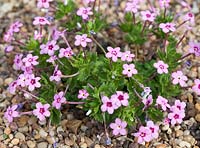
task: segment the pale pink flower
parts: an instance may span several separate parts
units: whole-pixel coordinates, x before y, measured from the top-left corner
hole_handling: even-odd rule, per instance
[[[33,23],[33,25],[50,25],[50,22],[44,17],[35,17]]]
[[[107,46],[108,53],[106,53],[106,57],[108,58],[112,58],[112,61],[115,62],[117,61],[118,57],[121,57],[122,55],[122,53],[120,51],[120,47],[113,48],[109,46],[108,48]]]
[[[26,80],[28,79],[28,75],[26,74],[20,74],[18,77],[17,81],[17,85],[23,87],[27,86],[26,85]]]
[[[135,65],[133,64],[123,64],[123,69],[122,74],[127,76],[128,77],[132,77],[133,74],[137,74],[139,72],[135,69]]]
[[[17,80],[12,82],[9,84],[8,90],[11,94],[15,94],[17,86],[19,86],[17,84]]]
[[[53,40],[57,40],[56,41],[61,37],[65,35],[63,34],[67,31],[66,30],[60,31],[56,29],[56,28],[55,26],[52,30],[52,36]]]
[[[200,79],[195,79],[194,82],[195,83],[193,87],[192,88],[193,91],[196,92],[197,95],[200,95]]]
[[[54,0],[37,0],[38,2],[37,3],[37,7],[40,8],[49,8],[49,2],[53,1]]]
[[[133,134],[134,136],[138,138],[137,141],[139,144],[145,144],[145,142],[150,142],[152,139],[151,135],[152,131],[147,127],[141,126],[140,127],[138,132]]]
[[[54,108],[55,107],[56,109],[60,109],[61,105],[61,104],[66,102],[66,98],[64,96],[64,92],[62,91],[60,92],[59,93],[54,95],[54,100],[52,104]]]
[[[126,6],[125,11],[134,13],[138,12],[139,6],[138,2],[140,1],[136,0],[132,0],[134,1],[130,1],[126,3]]]
[[[45,44],[42,44],[40,47],[40,50],[41,48],[40,54],[48,54],[50,56],[54,55],[54,52],[59,49],[59,46],[58,46],[56,41],[54,40],[50,40],[52,41],[48,41],[45,46]]]
[[[73,53],[74,54],[71,48],[69,47],[67,48],[61,48],[59,52],[59,56],[58,54],[59,58],[63,58],[64,57],[68,58],[72,57]]]
[[[9,29],[9,32],[19,32],[21,27],[24,25],[20,22],[18,21],[17,21],[12,24],[11,25]]]
[[[101,110],[102,112],[106,112],[106,110],[109,114],[113,114],[114,110],[118,108],[118,106],[116,104],[116,99],[114,98],[109,99],[107,96],[103,96],[102,98],[102,102],[103,104],[101,106]]]
[[[41,41],[43,37],[44,37],[42,33],[36,30],[34,32],[34,39],[40,41]]]
[[[15,46],[7,45],[4,50],[7,54],[8,53],[12,51],[13,51],[14,47]]]
[[[122,53],[121,58],[122,61],[132,62],[134,57],[136,56],[133,54],[132,55],[130,51],[126,51]]]
[[[78,98],[81,99],[86,99],[89,95],[90,94],[86,91],[88,90],[83,89],[81,90],[79,90]]]
[[[157,139],[159,135],[159,126],[154,124],[152,121],[147,121],[147,126],[151,131],[151,136],[153,140],[154,138]]]
[[[150,95],[146,98],[143,98],[142,102],[143,102],[145,106],[144,105],[144,109],[148,107],[153,103],[153,99],[152,95]]]
[[[6,32],[4,35],[3,40],[8,43],[10,43],[13,39],[14,41],[13,33],[11,32]]]
[[[168,103],[168,100],[162,97],[163,96],[158,96],[156,101],[156,105],[161,106],[162,110],[164,111],[168,110],[166,109],[171,107],[170,106]]]
[[[19,112],[15,110],[18,108],[18,105],[14,105],[11,107],[9,106],[4,114],[4,117],[10,122],[8,123],[13,122],[13,118],[15,117],[19,117]]]
[[[36,117],[37,115],[37,119],[38,117],[40,121],[44,121],[46,117],[49,117],[50,115],[49,109],[50,105],[48,104],[44,104],[44,106],[41,102],[37,102],[39,103],[36,103],[36,109],[33,110],[33,113]]]
[[[37,62],[38,56],[33,56],[32,54],[28,54],[25,58],[24,57],[22,61],[24,62],[24,63],[26,67],[34,66],[39,64],[38,60]]]
[[[172,32],[176,31],[175,24],[173,23],[162,23],[159,25],[159,29],[160,27],[164,33],[167,33],[171,31]]]
[[[161,8],[165,8],[169,7],[170,0],[159,0],[159,3]]]
[[[171,120],[171,124],[174,125],[178,123],[178,124],[182,123],[184,116],[185,118],[185,113],[183,112],[172,112],[168,114],[168,118]]]
[[[121,91],[116,91],[116,94],[114,94],[110,97],[114,100],[115,98],[116,102],[116,103],[118,106],[119,107],[123,105],[124,106],[128,106],[128,101],[129,97],[128,93],[124,93]]]
[[[29,66],[29,67],[23,65],[21,68],[22,71],[26,74],[33,74],[34,67],[33,66]]]
[[[195,54],[195,56],[200,56],[200,43],[190,42],[189,43],[189,47],[190,45],[189,52]]]
[[[54,81],[53,80],[57,81],[57,82],[61,80],[62,73],[59,69],[58,71],[58,65],[56,65],[55,69],[52,76],[50,76],[50,81]]]
[[[45,61],[47,62],[55,64],[55,60],[57,60],[59,58],[55,55],[52,56],[48,59]]]
[[[15,70],[20,70],[22,68],[23,64],[22,60],[23,54],[18,54],[16,55],[15,55],[13,67]]]
[[[182,87],[186,86],[186,82],[188,79],[183,73],[182,71],[176,71],[178,72],[173,72],[171,75],[173,79],[172,83],[176,85],[176,84],[180,84],[181,88]]]
[[[155,62],[153,66],[157,69],[157,71],[159,74],[168,73],[168,66],[169,68],[168,64],[166,64],[162,61],[158,61],[156,64]]]
[[[78,46],[82,45],[80,46],[85,47],[88,45],[86,44],[92,42],[92,40],[86,36],[88,35],[86,34],[82,34],[84,35],[76,35],[75,38],[76,40],[74,44],[77,46]]]
[[[84,2],[88,4],[95,1],[96,0],[84,0]]]
[[[93,12],[91,10],[93,9],[91,7],[87,7],[87,8],[82,7],[78,9],[77,14],[77,15],[83,17],[81,18],[85,20],[89,19],[89,15],[93,15]]]
[[[186,103],[184,102],[179,101],[181,100],[175,100],[175,103],[172,107],[171,105],[170,111],[175,112],[185,112]]]
[[[192,24],[196,23],[195,22],[195,17],[193,13],[191,12],[189,12],[185,15],[184,20],[187,21],[188,21]]]
[[[39,81],[41,78],[39,77],[35,77],[35,75],[34,74],[30,74],[29,76],[28,74],[28,77],[25,83],[26,86],[28,86],[28,90],[31,91],[32,91],[36,88],[42,87],[41,86],[41,85]]]
[[[169,125],[171,121],[170,119],[166,117],[165,119],[164,117],[163,124],[165,125]]]
[[[144,11],[141,11],[142,17],[143,20],[146,21],[153,22],[155,20],[156,16],[156,14],[151,12],[148,10]]]
[[[127,133],[126,129],[127,123],[126,122],[121,120],[122,119],[116,118],[115,121],[115,123],[111,123],[110,126],[111,129],[113,129],[113,135],[117,136],[118,135],[126,135]]]

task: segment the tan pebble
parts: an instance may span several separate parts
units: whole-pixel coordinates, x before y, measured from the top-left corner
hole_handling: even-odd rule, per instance
[[[200,113],[195,116],[196,121],[200,122]]]
[[[9,134],[9,139],[13,139],[14,135],[13,137],[13,134]]]
[[[4,81],[4,86],[6,86],[10,84],[12,81],[13,83],[13,78],[6,78]]]
[[[36,142],[32,141],[28,140],[30,141],[27,141],[27,144],[29,148],[35,148],[36,144]]]
[[[87,148],[87,144],[85,143],[84,143],[80,145],[80,148]]]
[[[23,141],[25,141],[25,137],[24,134],[23,134],[19,132],[18,131],[15,135],[15,138],[19,139]]]
[[[8,135],[11,133],[11,129],[8,127],[6,127],[4,131],[5,134]]]
[[[93,147],[96,148],[101,148],[101,146],[97,144]]]
[[[17,145],[19,143],[19,139],[15,138],[10,142],[14,145]]]
[[[193,103],[193,96],[189,93],[187,93],[187,97],[189,102],[192,103]]]
[[[54,144],[55,143],[55,139],[53,137],[47,136],[47,140],[49,144]]]
[[[157,148],[166,148],[168,146],[165,144],[160,144],[155,147]]]
[[[196,103],[195,106],[195,107],[199,113],[200,111],[200,103]]]
[[[176,133],[176,137],[179,137],[183,135],[183,131],[181,130],[177,130]]]
[[[6,145],[0,142],[0,148],[6,148]]]

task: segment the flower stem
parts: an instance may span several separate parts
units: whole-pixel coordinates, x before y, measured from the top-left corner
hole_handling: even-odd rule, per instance
[[[187,32],[188,31],[186,31],[177,44],[176,47],[176,49],[183,40],[184,39]]]
[[[39,97],[38,97],[27,91],[23,89],[20,90],[25,93],[26,93],[39,100]]]
[[[34,113],[31,111],[27,111],[29,112],[21,112],[20,115],[32,115]]]
[[[176,29],[177,29],[187,22],[188,21],[185,21],[183,22],[176,27]]]
[[[178,61],[178,62],[191,55],[193,54],[191,53],[187,53],[187,54],[181,57]]]
[[[79,73],[78,71],[77,73],[70,75],[63,75],[60,77],[65,78],[69,78],[77,76]]]
[[[62,37],[69,48],[71,48],[71,45],[70,47],[69,43],[64,35],[62,35]]]
[[[80,104],[84,104],[86,102],[75,102],[67,101],[64,103],[68,104],[72,104],[76,105]]]
[[[94,37],[91,37],[93,40],[99,47],[103,52],[105,55],[106,53],[104,49],[98,42]]]
[[[141,32],[142,36],[145,29],[147,22],[148,21],[145,21]]]

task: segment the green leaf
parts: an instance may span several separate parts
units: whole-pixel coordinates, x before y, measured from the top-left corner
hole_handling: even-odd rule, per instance
[[[60,110],[55,109],[54,107],[52,110],[51,108],[51,114],[50,119],[52,124],[58,125],[60,122],[61,118],[61,114]]]

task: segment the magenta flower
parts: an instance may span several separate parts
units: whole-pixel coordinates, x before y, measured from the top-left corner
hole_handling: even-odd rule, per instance
[[[136,13],[138,12],[139,4],[138,5],[139,1],[137,0],[133,0],[128,2],[127,1],[125,11],[129,12]]]
[[[143,102],[145,106],[144,105],[144,109],[148,107],[153,103],[153,99],[152,95],[150,95],[146,98],[143,98],[142,102]]]
[[[127,76],[128,77],[132,77],[133,74],[137,74],[139,72],[135,69],[135,65],[133,64],[123,64],[123,69],[122,74]]]
[[[124,106],[128,106],[128,101],[129,97],[128,93],[124,93],[121,91],[116,91],[116,94],[115,94],[110,97],[114,100],[116,100],[116,103],[118,106],[119,107],[123,105]]]
[[[36,109],[33,110],[33,113],[36,117],[37,115],[37,119],[38,117],[40,121],[44,121],[46,117],[49,117],[50,115],[50,113],[48,109],[49,109],[50,105],[48,104],[44,104],[44,106],[41,102],[37,102],[39,103],[36,103]]]
[[[172,83],[176,85],[176,84],[180,84],[181,88],[182,87],[186,86],[186,82],[188,79],[183,73],[182,71],[176,71],[178,72],[173,72],[171,75],[173,79]]]
[[[33,25],[47,25],[45,24],[50,25],[50,22],[44,17],[35,17],[33,23]]]
[[[157,70],[157,71],[159,74],[168,73],[168,64],[166,64],[162,61],[158,61],[156,64],[155,62],[153,66],[158,69]]]
[[[59,56],[58,54],[59,58],[65,57],[68,58],[72,57],[73,53],[74,54],[70,47],[66,48],[61,48],[59,52]]]
[[[39,81],[41,78],[39,77],[35,77],[35,75],[34,74],[30,74],[25,82],[25,85],[28,86],[28,90],[31,91],[32,91],[36,88],[42,87],[41,86],[41,85]]]
[[[193,91],[196,92],[197,95],[200,95],[200,79],[195,79],[194,82],[195,84],[192,88]]]
[[[189,43],[189,47],[190,45],[189,52],[191,53],[196,55],[194,56],[200,56],[200,43],[190,42]]]
[[[140,144],[145,144],[145,142],[150,142],[152,139],[151,135],[152,131],[147,127],[141,126],[140,127],[138,132],[133,134],[134,136],[138,138],[137,142]]]
[[[34,67],[33,66],[25,67],[27,66],[22,66],[21,69],[25,74],[33,74],[33,71]]]
[[[147,121],[147,126],[151,131],[151,136],[153,140],[154,138],[157,139],[159,135],[158,133],[159,131],[159,126],[155,125],[152,121]]]
[[[127,125],[127,123],[126,122],[121,120],[122,119],[116,118],[115,121],[115,123],[111,123],[110,126],[111,129],[112,127],[113,131],[113,135],[117,136],[118,135],[126,135],[127,133],[126,129],[125,129]]]
[[[12,122],[14,117],[19,117],[19,112],[15,110],[18,108],[18,105],[14,105],[11,107],[9,106],[4,114],[4,117],[10,122]]]
[[[22,60],[23,54],[18,54],[16,55],[15,55],[13,67],[15,70],[20,70],[22,68],[23,64]]]
[[[93,9],[89,7],[86,8],[82,7],[78,9],[77,14],[77,15],[83,17],[81,18],[85,20],[89,19],[89,15],[93,15],[93,12],[91,10]]]
[[[195,18],[193,13],[191,12],[189,12],[185,15],[184,20],[187,21],[188,21],[192,24],[196,23],[195,22]]]
[[[37,3],[37,7],[40,8],[49,8],[49,2],[53,1],[54,0],[37,0],[38,2]]]
[[[25,58],[24,57],[22,61],[25,63],[26,68],[27,67],[34,66],[40,64],[37,62],[38,56],[33,56],[32,54],[28,54]]]
[[[14,81],[10,83],[8,89],[8,90],[11,94],[15,94],[17,86],[18,86],[17,83],[17,81]]]
[[[74,44],[77,46],[78,46],[82,45],[80,46],[85,47],[88,45],[86,44],[93,41],[91,39],[87,37],[87,34],[82,34],[84,35],[76,35],[75,38],[76,40]]]
[[[54,40],[50,40],[52,41],[48,41],[46,45],[42,44],[40,47],[41,51],[40,50],[40,54],[48,54],[50,56],[54,55],[54,52],[59,49],[59,46],[58,46],[56,41]]]
[[[168,110],[166,109],[171,107],[170,106],[168,103],[168,100],[162,97],[163,96],[158,96],[156,101],[156,105],[161,106],[162,110],[164,111]]]
[[[182,123],[184,116],[185,118],[185,113],[183,112],[172,112],[168,114],[168,118],[171,120],[171,124],[174,125],[177,123],[179,124]]]
[[[136,56],[133,54],[132,55],[130,51],[126,51],[122,53],[121,58],[122,61],[132,62],[134,57]]]
[[[160,27],[164,33],[167,33],[171,31],[172,32],[174,32],[176,30],[175,25],[174,23],[162,23],[159,25],[159,29]]]
[[[90,94],[86,91],[88,90],[83,89],[81,90],[79,90],[78,98],[81,99],[86,99],[89,95]]]
[[[20,22],[18,21],[17,21],[12,24],[11,25],[8,31],[11,32],[19,32],[21,27],[24,25]]]
[[[164,117],[163,124],[165,125],[169,125],[171,121],[170,119],[166,117],[165,119]]]
[[[114,110],[118,108],[118,106],[116,104],[116,99],[114,98],[109,99],[107,96],[103,96],[102,98],[102,102],[103,104],[101,106],[101,110],[102,112],[106,112],[106,110],[109,114],[113,114]]]
[[[148,10],[144,11],[141,11],[143,21],[144,20],[145,21],[154,22],[155,18],[156,18],[156,14],[151,12]]]
[[[58,65],[56,65],[55,69],[52,76],[50,76],[50,81],[54,81],[53,80],[57,81],[57,82],[61,80],[62,73],[59,69],[58,71]]]
[[[61,104],[66,102],[66,98],[64,96],[64,92],[62,91],[60,92],[59,93],[54,95],[54,100],[52,104],[54,108],[55,107],[56,109],[60,109],[61,105]]]
[[[170,0],[159,0],[159,3],[161,8],[165,8],[169,7]]]
[[[185,112],[186,103],[184,102],[179,101],[181,100],[175,100],[175,104],[172,106],[171,106],[170,110],[173,112]]]
[[[120,51],[120,47],[113,48],[111,47],[107,47],[108,53],[106,53],[106,57],[108,58],[112,58],[112,61],[115,62],[117,61],[118,57],[121,57],[122,55],[122,53]]]

